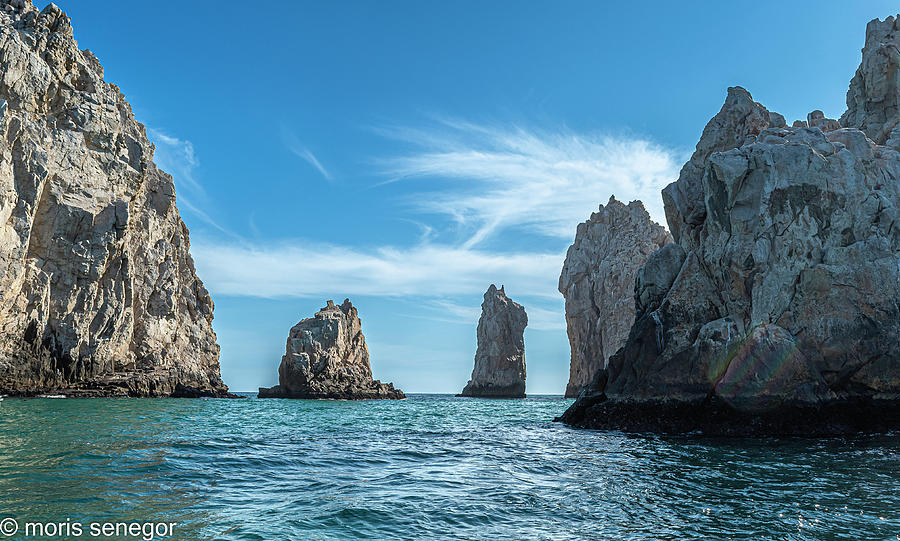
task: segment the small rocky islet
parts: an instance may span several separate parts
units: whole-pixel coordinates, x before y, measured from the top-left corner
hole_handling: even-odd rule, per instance
[[[341,305],[337,305],[331,300],[311,318],[303,319],[290,329],[285,352],[278,370],[280,384],[269,388],[259,387],[258,398],[339,399],[359,400],[364,399],[405,399],[405,394],[390,383],[384,383],[373,379],[369,356],[358,312],[348,298]]]

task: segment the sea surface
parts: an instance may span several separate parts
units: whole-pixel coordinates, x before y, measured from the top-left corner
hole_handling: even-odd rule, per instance
[[[137,399],[6,399],[0,402],[0,518],[12,517],[20,528],[10,539],[38,539],[23,534],[24,523],[83,524],[82,536],[43,536],[47,539],[111,539],[91,536],[87,524],[175,522],[169,539],[276,540],[311,539],[430,539],[513,540],[540,539],[900,539],[900,435],[834,439],[721,439],[643,435],[577,430],[550,421],[572,402],[559,397],[532,397],[522,400],[469,399],[440,395],[413,395],[403,401],[333,401]],[[146,534],[115,539],[146,539]]]

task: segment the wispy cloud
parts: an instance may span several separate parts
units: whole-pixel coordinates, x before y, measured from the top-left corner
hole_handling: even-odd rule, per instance
[[[322,174],[322,176],[328,180],[332,180],[332,176],[324,167],[310,150],[305,147],[291,149],[295,154],[308,162]]]
[[[638,138],[577,134],[567,130],[546,131],[510,125],[480,124],[441,118],[425,128],[392,128],[380,130],[383,135],[399,141],[406,150],[378,161],[388,182],[428,180],[428,184],[409,187],[409,214],[396,217],[415,225],[420,234],[372,246],[351,246],[298,239],[291,241],[270,241],[259,231],[252,242],[221,227],[191,198],[206,196],[193,174],[198,163],[191,142],[158,132],[152,134],[158,145],[158,163],[183,181],[191,197],[178,199],[186,209],[227,235],[195,235],[191,248],[200,274],[213,294],[272,298],[348,296],[410,297],[420,299],[425,311],[418,314],[452,322],[472,324],[481,311],[473,296],[481,294],[490,283],[505,284],[512,297],[526,305],[532,330],[557,330],[566,328],[557,283],[566,248],[577,226],[613,193],[622,200],[642,199],[654,219],[663,220],[659,189],[676,176],[679,154]],[[540,239],[535,248],[513,251],[488,250],[482,242],[511,230],[523,238]],[[312,153],[290,132],[284,131],[284,144],[327,178],[332,177]],[[446,220],[430,220],[422,215],[449,215],[466,233],[456,242],[448,242]],[[248,228],[257,231],[251,214]]]
[[[383,247],[369,250],[302,241],[265,245],[212,242],[198,236],[192,244],[192,251],[200,274],[209,288],[217,294],[268,297],[320,297],[324,295],[411,296],[432,298],[481,292],[491,283],[504,282],[511,294],[557,299],[556,284],[563,257],[563,253],[520,253],[502,254],[444,245],[424,244],[409,248]]]
[[[331,174],[322,164],[309,148],[305,145],[292,133],[288,129],[283,129],[283,138],[286,146],[293,154],[301,158],[312,166],[327,180],[331,181],[333,178]]]
[[[189,211],[194,216],[204,223],[212,227],[222,233],[233,238],[239,238],[239,236],[221,225],[208,214],[193,204],[191,199],[184,196],[179,196],[179,206],[183,209]]]
[[[375,130],[383,135],[409,145],[409,152],[378,161],[389,183],[411,179],[445,179],[453,182],[453,186],[410,197],[409,202],[416,211],[449,216],[469,232],[464,247],[473,247],[501,231],[513,228],[548,237],[571,239],[576,224],[583,220],[612,194],[624,202],[641,198],[654,220],[665,224],[659,190],[676,177],[681,156],[652,142],[640,138],[577,134],[565,129],[551,131],[499,124],[480,124],[439,117],[429,128],[388,127]]]

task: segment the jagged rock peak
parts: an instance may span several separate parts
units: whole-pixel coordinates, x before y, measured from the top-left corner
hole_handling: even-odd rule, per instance
[[[153,165],[153,147],[118,87],[103,80],[103,69],[92,53],[78,49],[68,16],[52,3],[41,10],[22,0],[0,0],[0,225],[0,362],[0,393],[62,393],[73,395],[193,396],[226,394],[227,389],[220,377],[216,339],[212,328],[213,302],[195,272],[187,230],[176,207],[173,179]]]
[[[571,351],[569,380],[566,390],[566,397],[575,397],[605,367],[609,357],[623,345],[634,320],[635,306],[635,280],[639,271],[652,253],[673,240],[662,226],[651,220],[641,201],[633,201],[626,205],[611,196],[606,206],[600,205],[599,210],[578,226],[574,242],[568,250],[559,280],[559,291],[564,296],[567,328]]]
[[[274,387],[259,389],[259,398],[354,399],[401,399],[406,396],[391,384],[373,380],[368,351],[357,310],[348,299],[338,306],[331,300],[311,318],[303,319],[290,330],[285,352],[279,368],[279,384]]]
[[[61,31],[65,34],[72,35],[71,20],[55,3],[49,3],[43,10],[39,10],[30,0],[0,0],[0,24],[12,25],[19,29],[26,28],[34,30],[47,30],[53,32]]]
[[[846,98],[847,110],[840,118],[840,126],[858,128],[877,144],[885,144],[900,121],[900,71],[900,35],[897,18],[890,16],[883,20],[875,19],[869,22],[866,28],[866,34],[861,63],[850,83]]]
[[[511,398],[525,397],[526,372],[524,346],[524,330],[527,325],[527,316],[524,308],[507,296],[504,287],[498,289],[492,283],[485,294],[477,330],[477,348],[472,376],[460,396]]]
[[[702,180],[706,159],[714,152],[721,152],[740,146],[768,127],[784,127],[787,123],[782,115],[772,112],[753,100],[749,92],[740,86],[728,88],[725,102],[720,110],[706,125],[694,153],[681,170],[679,178],[662,191],[664,206],[669,229],[675,240],[688,250],[699,244],[699,231],[706,214],[703,202]]]

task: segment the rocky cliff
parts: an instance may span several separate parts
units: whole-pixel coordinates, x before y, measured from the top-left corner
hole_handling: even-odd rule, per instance
[[[73,395],[223,395],[227,390],[220,377],[216,337],[212,329],[213,302],[195,272],[189,249],[188,232],[176,207],[173,180],[153,164],[153,147],[118,87],[104,81],[102,65],[89,50],[78,50],[69,18],[52,3],[41,11],[23,0],[0,0],[0,328],[0,392],[14,394],[61,392]]]
[[[707,124],[696,151],[677,180],[663,191],[667,219],[677,244],[652,255],[641,272],[656,284],[672,283],[645,298],[636,290],[636,319],[625,345],[562,419],[581,426],[736,433],[744,432],[827,433],[900,427],[900,139],[897,134],[897,52],[900,40],[895,18],[869,23],[862,64],[848,91],[848,110],[838,123],[817,111],[788,128],[781,116],[768,111],[740,87],[731,88],[722,110]]]
[[[507,398],[520,398],[525,396],[526,371],[524,349],[524,330],[527,325],[527,317],[524,307],[508,298],[502,285],[499,290],[492,284],[485,293],[477,329],[477,347],[474,367],[471,378],[459,396]]]
[[[372,378],[369,355],[357,310],[346,298],[340,306],[336,306],[331,300],[312,318],[303,319],[290,330],[285,352],[279,368],[279,384],[274,387],[259,389],[258,398],[348,399],[405,399],[405,394],[390,383],[386,384]]]
[[[566,397],[574,397],[593,380],[599,370],[605,368],[608,360],[625,342],[634,319],[635,306],[634,297],[635,280],[639,271],[651,254],[673,240],[664,228],[652,221],[640,201],[633,201],[626,206],[611,196],[606,206],[601,205],[598,212],[592,214],[589,220],[579,224],[573,245],[569,248],[559,280],[559,290],[565,298],[565,312],[571,352],[569,381],[566,390]]]

